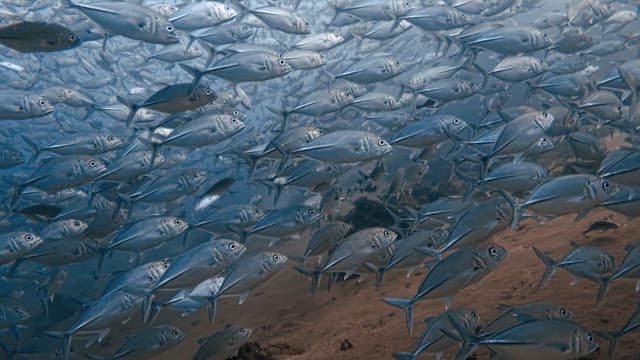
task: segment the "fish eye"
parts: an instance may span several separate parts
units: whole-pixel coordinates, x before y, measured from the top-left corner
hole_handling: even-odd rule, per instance
[[[174,222],[175,225],[181,225],[182,221],[178,219],[175,219]]]
[[[77,41],[75,40],[77,39],[75,35],[70,35],[69,38],[69,40],[73,42],[73,41]]]
[[[378,142],[377,142],[379,146],[385,146],[387,144],[385,140],[383,139],[378,139]]]
[[[610,187],[610,185],[608,181],[604,181],[603,180],[602,185],[603,190],[608,190]]]
[[[542,138],[541,141],[542,143],[546,143],[547,141],[547,139],[546,138]]]
[[[178,337],[179,334],[177,330],[175,328],[174,330],[172,330],[171,334],[173,335],[171,336]]]
[[[260,212],[260,210],[256,209],[255,212],[257,214],[261,213]]]
[[[457,118],[456,117],[453,121],[454,124],[456,125],[460,123],[460,120]]]
[[[30,234],[26,234],[25,237],[26,240],[29,241],[33,240],[33,236]]]
[[[192,176],[194,179],[198,179],[199,178],[199,174],[197,173],[193,173]]]
[[[16,152],[12,152],[11,155],[13,158],[18,158],[19,156]]]
[[[561,308],[560,311],[559,310],[561,316],[564,317],[568,316],[568,312],[563,308]]]
[[[587,334],[587,341],[588,343],[592,343],[593,341],[593,337],[589,334]]]
[[[14,311],[16,314],[20,314],[21,313],[21,309],[19,307],[15,307],[14,310]]]
[[[211,95],[212,93],[213,92],[209,89],[206,89],[205,91],[205,95]]]
[[[239,111],[236,110],[235,112],[234,110],[232,114],[235,116],[239,116],[240,115]]]
[[[315,215],[315,210],[311,209],[308,211],[309,216],[310,215],[311,216]]]
[[[107,140],[112,141],[116,140],[115,139],[115,138],[113,135],[109,135],[107,138]]]
[[[95,160],[91,160],[90,162],[89,160],[89,166],[91,167],[95,167],[97,166],[97,162]]]
[[[230,122],[231,120],[231,123],[235,124],[236,123],[236,119],[235,118],[231,118]]]
[[[490,247],[489,250],[490,255],[495,256],[499,253],[498,252],[497,248],[493,247]]]
[[[46,105],[46,101],[44,99],[40,99],[39,101],[39,105],[44,106]]]
[[[283,66],[285,65],[285,61],[282,59],[281,59],[278,61],[279,65]]]
[[[240,330],[241,335],[242,334],[246,334],[247,332],[247,330],[243,328]]]
[[[230,250],[235,250],[237,247],[235,243],[230,243],[228,247],[229,247]]]
[[[170,25],[169,24],[166,28],[167,31],[169,32],[173,32],[174,30],[172,26]]]
[[[80,226],[80,224],[78,220],[74,220],[73,223],[74,226]]]
[[[383,233],[385,237],[387,237],[391,235],[390,232],[391,231],[386,230],[385,229]]]
[[[273,255],[272,258],[274,261],[278,261],[280,260],[280,256],[276,254],[277,255]]]
[[[163,268],[166,269],[168,269],[169,265],[167,262],[164,262],[163,264]]]

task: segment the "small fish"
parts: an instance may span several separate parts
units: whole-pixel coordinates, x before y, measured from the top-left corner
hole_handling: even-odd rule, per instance
[[[617,229],[619,227],[616,223],[606,220],[600,220],[593,223],[589,226],[587,230],[583,231],[583,235],[585,235],[585,236],[589,233],[595,231],[605,231]]]

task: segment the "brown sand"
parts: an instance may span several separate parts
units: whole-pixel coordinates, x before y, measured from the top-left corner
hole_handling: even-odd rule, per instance
[[[255,328],[252,339],[272,353],[276,359],[391,359],[393,351],[413,351],[425,324],[420,320],[444,311],[444,300],[420,301],[416,306],[414,316],[414,336],[410,337],[405,327],[403,312],[382,302],[381,297],[408,297],[413,294],[424,276],[424,269],[419,269],[408,279],[404,270],[389,273],[381,292],[375,290],[372,276],[362,283],[352,280],[337,283],[330,292],[322,291],[312,298],[309,292],[309,281],[291,268],[287,268],[254,291],[244,305],[238,305],[235,299],[225,299],[219,307],[219,314],[213,327],[209,326],[205,310],[178,321],[177,325],[182,327],[189,335],[183,344],[153,359],[188,359],[197,348],[196,339],[207,335],[229,323]],[[462,291],[456,296],[453,306],[472,308],[479,313],[482,321],[487,321],[497,314],[495,304],[518,304],[537,301],[547,301],[565,305],[585,327],[594,330],[613,330],[624,325],[638,302],[634,281],[623,279],[614,283],[602,307],[596,309],[597,284],[584,280],[570,287],[571,276],[562,270],[557,271],[547,288],[540,290],[539,283],[544,267],[532,251],[531,246],[539,247],[558,259],[570,251],[572,242],[601,246],[611,253],[619,263],[625,253],[623,249],[624,245],[639,240],[640,221],[625,219],[622,215],[603,209],[597,209],[579,223],[573,223],[574,216],[565,216],[542,225],[527,220],[517,232],[506,231],[490,240],[507,248],[509,253],[503,264],[480,282]],[[615,359],[635,359],[640,353],[640,335],[637,331],[620,338]],[[615,230],[589,233],[586,238],[583,233],[592,222],[608,217],[621,226]],[[592,359],[606,359],[608,350],[606,340],[598,338],[602,348]],[[478,350],[478,358],[488,358],[486,350]],[[454,353],[447,353],[444,359],[452,358]]]

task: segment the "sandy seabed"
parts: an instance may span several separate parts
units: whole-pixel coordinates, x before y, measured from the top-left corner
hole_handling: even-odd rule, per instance
[[[398,351],[413,351],[425,326],[422,319],[444,312],[444,299],[426,300],[417,303],[414,314],[414,336],[409,336],[405,326],[403,311],[381,302],[382,297],[409,297],[414,294],[425,274],[425,269],[417,269],[408,279],[404,270],[390,271],[380,292],[374,289],[375,276],[370,276],[364,281],[351,280],[337,283],[329,292],[322,290],[313,298],[309,291],[310,281],[289,267],[255,290],[243,305],[238,305],[236,299],[222,299],[215,324],[210,326],[205,309],[177,322],[189,335],[183,343],[160,355],[153,357],[154,360],[187,359],[197,349],[196,340],[230,323],[254,328],[252,339],[277,359],[309,360],[314,359],[392,359],[391,353]],[[541,290],[538,284],[545,268],[530,247],[535,246],[547,252],[555,259],[561,258],[571,250],[571,242],[601,246],[616,258],[616,267],[625,254],[624,245],[640,240],[640,220],[627,218],[612,211],[596,209],[580,222],[574,223],[574,216],[563,216],[545,224],[538,224],[531,220],[523,222],[520,230],[514,232],[506,231],[489,240],[508,249],[508,256],[498,268],[478,283],[465,289],[456,295],[453,307],[468,307],[478,312],[483,323],[497,314],[496,304],[518,304],[540,301],[552,302],[566,306],[580,323],[590,330],[613,330],[622,327],[634,311],[639,299],[634,280],[622,279],[614,282],[603,305],[596,308],[597,284],[584,280],[570,287],[572,277],[566,271],[558,270],[547,287]],[[615,359],[640,359],[640,332],[636,331],[621,338],[618,342]],[[618,229],[582,234],[592,222],[607,218],[619,225]],[[608,341],[598,338],[601,349],[589,359],[608,359]],[[487,359],[489,354],[486,349],[479,349],[476,354],[478,359]],[[445,353],[444,359],[452,359],[456,352]],[[421,355],[422,359],[434,359],[434,355]]]

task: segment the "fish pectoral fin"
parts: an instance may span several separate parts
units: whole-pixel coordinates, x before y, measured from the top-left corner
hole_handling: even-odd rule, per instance
[[[548,347],[559,350],[560,352],[565,353],[570,350],[570,346],[566,344],[562,343],[552,343],[547,345]]]
[[[336,145],[334,144],[326,144],[322,145],[319,145],[303,147],[295,150],[291,151],[291,153],[296,153],[313,150],[328,148],[334,147]]]
[[[249,297],[250,293],[249,291],[242,293],[237,296],[239,296],[239,300],[238,301],[239,305],[242,305],[246,300]]]
[[[241,65],[238,63],[229,63],[231,64],[227,64],[215,66],[211,68],[206,69],[204,72],[208,73],[210,72],[214,72],[222,70],[230,69],[235,67],[239,67]]]
[[[489,74],[493,74],[501,72],[508,71],[514,69],[514,67],[506,67],[502,68],[496,68],[489,72],[487,73]]]
[[[473,45],[480,44],[496,40],[499,40],[504,38],[504,36],[495,36],[491,37],[481,38],[468,43],[466,44],[470,46]]]
[[[86,3],[79,4],[74,2],[73,6],[74,8],[90,10],[96,11],[109,14],[120,15],[120,12],[116,10],[106,9],[102,7]]]

